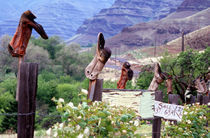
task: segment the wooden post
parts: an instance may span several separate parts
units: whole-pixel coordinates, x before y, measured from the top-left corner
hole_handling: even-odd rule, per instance
[[[103,83],[103,79],[97,79],[95,80],[90,80],[89,83],[88,95],[88,99],[90,99],[92,101],[102,101],[102,95]]]
[[[154,116],[154,118],[152,128],[152,138],[160,138],[161,132],[161,118],[156,116]],[[160,91],[156,91],[155,94],[155,100],[158,101],[162,101],[163,99],[163,93]]]
[[[181,49],[183,53],[184,51],[184,31],[182,31],[182,48]]]
[[[37,84],[38,68],[38,64],[36,63],[22,63],[20,66],[20,71],[19,84],[18,91],[19,89],[18,98],[18,123],[18,138],[33,138],[34,134],[34,124],[35,120],[36,100]]]
[[[179,95],[175,94],[169,94],[168,97],[168,102],[169,104],[173,104],[178,105]]]
[[[168,97],[168,102],[169,104],[173,104],[178,105],[179,100],[180,96],[176,94],[169,94]],[[177,124],[177,121],[169,121],[172,122],[175,124]]]
[[[203,96],[203,104],[208,104],[209,100],[209,96]]]
[[[199,102],[200,105],[203,105],[203,95],[201,94],[197,94],[197,101],[195,102]]]
[[[25,62],[24,61],[24,57],[18,57],[18,70],[17,81],[16,94],[16,101],[18,101],[19,89],[18,90],[19,86],[19,82],[20,74],[20,69],[21,63]]]

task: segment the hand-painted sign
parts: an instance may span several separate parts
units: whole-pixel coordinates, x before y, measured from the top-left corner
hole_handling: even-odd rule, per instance
[[[153,117],[155,116],[162,117],[166,119],[173,120],[181,121],[184,107],[179,105],[169,104],[157,101],[155,101],[155,92],[143,92],[140,96],[139,113],[142,119],[154,118]]]
[[[183,109],[184,107],[179,105],[169,104],[157,101],[155,101],[155,107],[154,116],[162,117],[166,119],[173,120],[181,121],[183,113]]]

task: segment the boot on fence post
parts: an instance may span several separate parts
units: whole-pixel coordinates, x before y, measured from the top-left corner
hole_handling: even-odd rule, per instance
[[[43,39],[48,39],[48,37],[42,26],[33,20],[37,17],[29,10],[27,11],[26,11],[22,14],[20,19],[19,24],[14,35],[12,39],[8,45],[8,50],[10,54],[14,57],[18,57],[19,58],[18,67],[18,77],[16,93],[16,101],[18,101],[19,89],[18,91],[19,84],[19,80],[20,64],[24,62],[24,58],[23,58],[26,52],[26,50],[30,37],[31,37],[32,29],[35,29],[40,35]]]
[[[133,74],[133,72],[131,68],[130,67],[131,65],[127,62],[125,62],[122,67],[120,79],[117,83],[117,88],[120,89],[125,89],[127,81],[130,80],[132,80]]]
[[[96,50],[96,54],[95,56],[88,66],[86,67],[85,72],[86,77],[90,80],[89,85],[88,93],[88,97],[86,97],[92,101],[100,99],[102,99],[97,97],[98,93],[102,93],[103,80],[99,80],[97,79],[99,74],[102,70],[109,58],[110,58],[111,54],[111,50],[109,48],[105,47],[105,41],[104,37],[102,33],[99,33],[98,36],[98,42]],[[96,93],[97,91],[97,95]]]

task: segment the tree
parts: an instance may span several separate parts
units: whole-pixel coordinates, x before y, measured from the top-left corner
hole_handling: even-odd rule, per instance
[[[72,76],[73,78],[77,80],[81,80],[84,79],[84,72],[85,68],[89,63],[91,60],[91,56],[87,53],[79,53],[80,49],[80,46],[76,44],[71,44],[71,45],[63,47],[57,54],[56,57],[56,64],[58,64],[62,65],[63,72],[68,75]]]
[[[5,36],[2,36],[0,42],[1,42],[0,45],[0,58],[1,56],[0,61],[0,76],[1,74],[3,75],[7,74],[5,73],[13,72],[17,73],[17,67],[18,66],[17,62],[18,64],[17,60],[18,60],[17,58],[13,58],[8,51],[8,47],[7,49],[9,43],[11,39],[12,38],[7,35],[3,35]]]
[[[53,63],[52,62],[50,58],[49,60],[49,56],[48,52],[41,47],[35,46],[31,43],[29,43],[26,53],[25,60],[27,62],[34,62],[39,64],[39,71],[46,70],[50,68],[49,66]]]
[[[64,44],[60,38],[56,36],[52,36],[54,37],[50,37],[48,40],[44,40],[41,38],[35,39],[37,38],[32,37],[31,40],[31,41],[34,45],[39,46],[43,48],[48,51],[49,55],[51,59],[55,59],[56,58],[55,56],[58,51],[64,46]]]

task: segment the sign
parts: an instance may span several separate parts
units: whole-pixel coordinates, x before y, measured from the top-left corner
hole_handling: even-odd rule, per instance
[[[183,113],[183,111],[184,107],[179,105],[169,104],[157,101],[154,102],[155,107],[154,116],[162,117],[166,119],[173,120],[181,121]]]
[[[154,116],[154,112],[155,96],[155,92],[143,92],[141,96],[140,94],[140,102],[139,113],[142,119],[144,119],[153,118]]]

